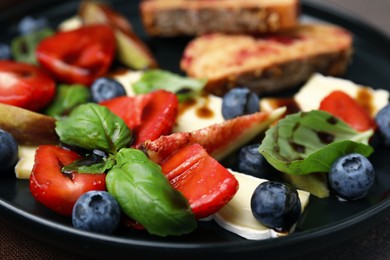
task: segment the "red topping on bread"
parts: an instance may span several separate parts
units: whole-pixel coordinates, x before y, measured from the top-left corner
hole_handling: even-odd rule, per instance
[[[181,65],[182,70],[186,72],[189,77],[209,79],[205,90],[217,95],[223,95],[228,89],[240,85],[245,85],[259,94],[265,92],[274,92],[284,89],[293,87],[307,80],[315,71],[325,75],[340,76],[344,73],[350,61],[352,50],[352,35],[347,31],[337,26],[322,24],[302,24],[291,29],[281,32],[260,37],[242,34],[234,35],[216,33],[211,36],[200,36],[192,40],[185,49]]]

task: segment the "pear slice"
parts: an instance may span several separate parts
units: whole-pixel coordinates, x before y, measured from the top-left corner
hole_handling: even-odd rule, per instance
[[[134,32],[131,25],[127,19],[119,13],[113,10],[109,5],[102,2],[94,1],[83,1],[80,5],[79,14],[84,24],[104,23],[110,25],[114,30],[117,43],[117,52],[118,60],[124,65],[136,70],[139,70],[151,68],[155,68],[158,66],[156,61],[148,47]]]
[[[252,114],[241,116],[219,123],[215,124],[196,130],[189,132],[177,132],[170,135],[160,137],[153,141],[148,141],[140,145],[139,148],[146,152],[151,160],[159,163],[175,151],[184,146],[195,143],[202,145],[211,156],[220,162],[224,158],[252,140],[256,137],[265,132],[272,123],[279,119],[284,115],[287,108],[283,107],[270,112],[259,112]]]
[[[35,112],[29,110],[14,106],[4,104],[0,104],[0,128],[12,134],[14,138],[15,138],[19,145],[28,145],[51,144],[56,144],[60,141],[55,131],[55,118]]]

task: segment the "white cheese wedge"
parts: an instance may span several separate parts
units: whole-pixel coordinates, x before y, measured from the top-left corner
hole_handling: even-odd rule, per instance
[[[33,168],[34,162],[35,152],[37,148],[37,146],[27,146],[19,145],[18,148],[19,161],[17,163],[15,167],[15,172],[16,178],[21,179],[29,179],[30,177],[31,172]]]
[[[258,178],[245,174],[231,171],[234,175],[239,183],[239,188],[233,199],[214,215],[214,220],[223,228],[249,240],[259,240],[288,235],[285,233],[280,233],[266,227],[254,218],[251,210],[250,201],[254,191],[259,184],[268,180]],[[302,212],[303,212],[309,201],[310,193],[298,189],[298,194],[301,202]],[[290,232],[293,232],[294,227]]]
[[[189,132],[206,127],[207,126],[225,121],[222,114],[222,98],[217,96],[211,95],[202,95],[193,99],[191,102],[187,103],[180,104],[179,113],[176,123],[173,130],[175,132]]]
[[[303,111],[308,111],[318,109],[321,101],[324,98],[332,92],[336,90],[342,91],[349,95],[360,103],[364,103],[369,109],[372,117],[374,117],[378,111],[388,104],[389,98],[389,91],[382,89],[374,89],[370,87],[357,84],[349,80],[345,79],[322,75],[318,73],[314,73],[310,78],[293,97],[293,99],[298,106]],[[263,98],[260,102],[261,111],[267,111],[274,110],[278,105],[277,99],[273,98]]]

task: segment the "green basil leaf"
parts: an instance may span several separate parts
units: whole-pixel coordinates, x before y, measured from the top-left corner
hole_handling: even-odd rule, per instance
[[[142,162],[149,163],[150,161],[148,157],[145,153],[140,150],[136,150],[131,148],[123,148],[119,150],[115,157],[116,159],[116,164],[120,166],[120,165],[125,164],[129,162]]]
[[[139,80],[133,84],[133,89],[136,94],[141,94],[148,93],[154,90],[160,89],[164,89],[171,92],[175,93],[177,95],[180,102],[185,100],[190,97],[195,95],[201,91],[205,85],[207,81],[205,80],[189,78],[190,77],[183,77],[168,71],[153,69],[154,70],[145,71]]]
[[[44,113],[57,119],[59,119],[64,116],[66,116],[77,106],[84,103],[88,102],[90,96],[88,88],[82,85],[76,84],[72,85],[60,84],[57,88],[56,96],[50,105],[45,109]]]
[[[141,151],[129,148],[126,152],[126,154],[134,153],[135,161],[124,162],[115,166],[107,173],[106,182],[107,190],[115,197],[124,213],[144,226],[149,233],[160,236],[179,235],[190,233],[197,228],[197,222],[186,198],[178,191],[173,188],[167,179],[163,174],[159,165],[147,160],[146,155]]]
[[[114,154],[120,149],[129,146],[132,136],[132,132],[126,125],[123,120],[114,114],[107,108],[94,103],[85,103],[87,104],[80,105],[73,109],[69,116],[56,121],[56,125],[55,130],[60,138],[60,141],[69,145],[77,146],[89,150],[97,149]]]
[[[11,43],[11,52],[14,59],[19,62],[23,62],[33,64],[38,64],[36,57],[36,48],[41,41],[45,38],[54,34],[54,31],[50,28],[45,28],[38,31],[31,32],[31,33],[19,36],[13,39]]]
[[[107,158],[100,160],[97,161],[95,157],[91,158],[91,155],[76,161],[63,167],[61,172],[69,172],[88,173],[93,174],[98,173],[96,174],[104,173],[113,167],[116,163],[115,159],[113,155],[109,154]]]
[[[325,111],[314,110],[309,112],[302,112],[290,115],[281,120],[277,124],[266,131],[266,135],[259,147],[259,151],[266,159],[273,166],[280,171],[290,174],[307,174],[317,172],[328,172],[335,159],[345,154],[355,152],[368,156],[373,152],[373,148],[368,145],[369,138],[373,135],[373,131],[357,132],[342,121],[337,119]]]

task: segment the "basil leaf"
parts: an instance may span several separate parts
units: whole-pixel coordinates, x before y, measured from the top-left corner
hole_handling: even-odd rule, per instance
[[[130,162],[142,162],[149,163],[150,161],[148,157],[145,153],[140,150],[138,150],[130,148],[122,148],[116,155],[116,164],[120,166],[121,165]]]
[[[54,34],[54,31],[50,28],[45,28],[40,30],[32,32],[31,33],[19,36],[13,39],[11,43],[11,49],[12,55],[16,61],[28,63],[33,64],[38,64],[36,57],[36,48],[41,41],[45,38]]]
[[[264,156],[266,160],[278,170],[290,174],[307,174],[317,172],[328,172],[335,159],[345,154],[355,152],[368,156],[373,152],[373,148],[367,144],[369,139],[372,135],[374,131],[370,130],[363,132],[357,132],[342,121],[337,119],[325,111],[314,110],[309,112],[302,112],[290,115],[281,120],[274,126],[266,131],[266,135],[259,147],[259,152]]]
[[[57,119],[59,119],[64,116],[66,116],[77,106],[84,103],[88,102],[89,98],[89,89],[82,85],[76,84],[72,85],[60,84],[57,88],[57,92],[55,97],[52,103],[45,109],[44,113]]]
[[[104,158],[98,158],[101,160],[96,160],[96,157],[90,155],[74,162],[65,166],[62,168],[62,172],[69,172],[88,173],[92,174],[99,173],[97,174],[104,173],[110,169],[114,166],[116,162],[114,156],[110,154],[107,158],[103,159]]]
[[[107,108],[94,103],[86,103],[75,108],[69,115],[69,116],[57,121],[55,129],[56,132],[60,138],[60,141],[69,145],[77,146],[89,150],[97,149],[114,154],[120,149],[124,147],[128,147],[131,141],[132,136],[132,132],[126,125],[123,120],[114,114]]]
[[[172,187],[167,179],[163,174],[159,165],[152,162],[139,150],[129,148],[120,152],[131,156],[134,160],[129,159],[128,162],[123,162],[116,165],[107,173],[106,184],[108,192],[114,196],[120,205],[123,212],[131,218],[142,224],[149,233],[160,236],[179,235],[190,233],[197,228],[197,222],[186,198],[178,191]]]
[[[155,69],[144,72],[139,80],[133,84],[133,89],[136,94],[141,94],[148,93],[154,90],[160,89],[164,89],[171,92],[175,93],[177,95],[180,102],[185,100],[194,95],[202,90],[206,83],[206,80],[195,79],[187,77],[183,77],[173,73],[166,71]]]

